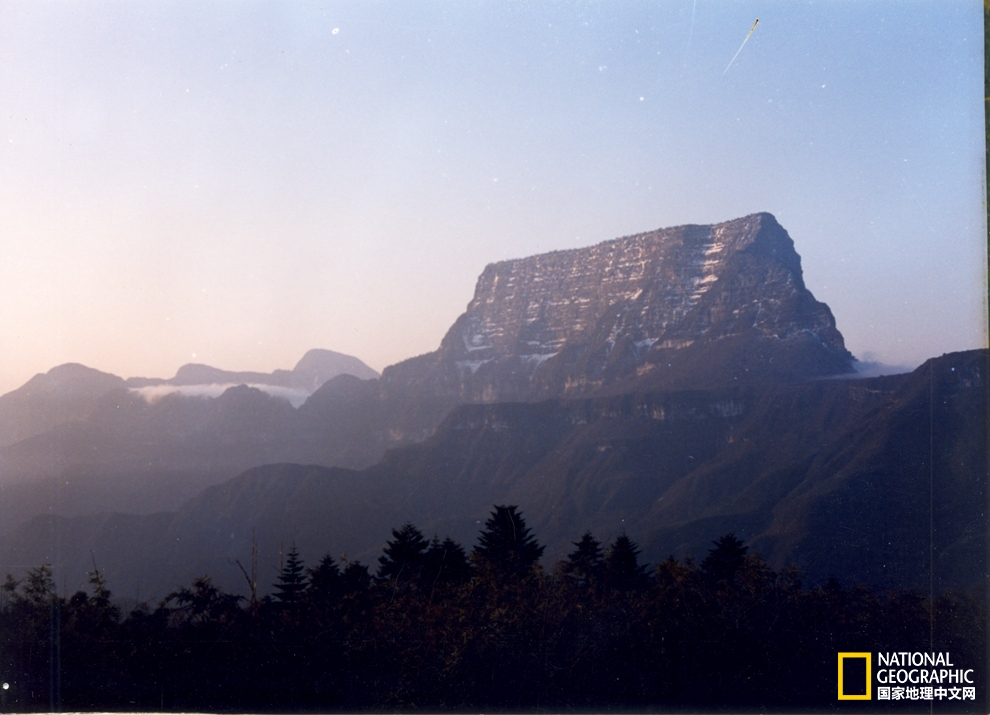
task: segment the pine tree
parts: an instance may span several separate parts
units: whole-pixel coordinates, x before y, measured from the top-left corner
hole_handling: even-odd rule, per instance
[[[330,596],[340,588],[340,569],[328,552],[320,561],[319,565],[308,570],[308,591],[312,593]]]
[[[718,583],[722,582],[731,583],[739,569],[743,566],[748,548],[734,534],[730,533],[713,542],[714,547],[700,564],[701,571],[711,582]]]
[[[542,555],[545,547],[538,544],[515,506],[496,505],[479,537],[479,543],[471,554],[477,562],[487,565],[504,574],[521,575],[529,572]]]
[[[576,549],[568,555],[567,560],[564,564],[564,572],[572,577],[582,581],[591,581],[600,576],[604,565],[601,544],[588,530],[578,542],[572,542]]]
[[[640,565],[637,558],[641,550],[625,533],[618,537],[604,556],[604,572],[606,581],[610,587],[623,591],[636,589],[645,587],[649,580],[645,565]]]
[[[284,565],[279,575],[278,581],[274,585],[275,592],[272,597],[283,606],[297,604],[307,585],[307,576],[303,561],[299,556],[294,544],[288,554]]]
[[[388,541],[379,560],[380,565],[377,576],[380,581],[391,580],[409,582],[415,581],[420,577],[424,564],[424,556],[428,546],[428,542],[417,528],[409,522],[397,530],[392,528],[393,540]]]
[[[458,586],[470,580],[473,570],[466,553],[461,545],[448,537],[442,542],[434,538],[424,556],[424,588],[433,589],[438,586]]]
[[[341,585],[343,593],[357,593],[366,590],[371,584],[371,578],[367,566],[358,561],[348,563],[341,573]]]

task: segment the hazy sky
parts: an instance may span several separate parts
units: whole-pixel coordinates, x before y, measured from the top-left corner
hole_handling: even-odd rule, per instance
[[[476,278],[487,263],[680,224],[720,222],[758,211],[771,211],[794,239],[812,293],[830,305],[850,350],[859,358],[914,365],[933,355],[986,344],[983,179],[982,7],[977,2],[773,2],[679,1],[553,2],[4,2],[0,4],[0,393],[67,361],[123,375],[170,376],[186,361],[245,371],[289,368],[311,347],[355,354],[376,369],[434,348],[471,298]],[[757,18],[761,21],[731,67],[724,71]]]

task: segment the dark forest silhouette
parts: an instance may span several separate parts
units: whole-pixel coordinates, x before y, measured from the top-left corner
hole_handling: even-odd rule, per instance
[[[269,596],[259,599],[223,593],[205,576],[154,605],[142,604],[125,617],[94,565],[88,592],[58,596],[49,566],[38,567],[0,587],[0,676],[11,688],[0,691],[0,709],[7,711],[78,709],[287,711],[294,710],[634,709],[720,707],[752,709],[836,708],[835,664],[838,651],[946,651],[977,673],[977,700],[964,707],[984,710],[984,619],[982,594],[942,594],[933,599],[915,592],[878,592],[833,580],[807,589],[795,569],[773,570],[731,533],[718,538],[700,564],[671,557],[651,568],[639,562],[639,547],[623,533],[607,545],[585,532],[567,558],[547,570],[538,563],[543,550],[515,506],[496,506],[470,553],[452,540],[427,539],[412,523],[393,529],[374,574],[362,563],[337,562],[327,554],[309,568],[294,547],[288,552]],[[928,702],[872,703],[871,709],[928,708]]]

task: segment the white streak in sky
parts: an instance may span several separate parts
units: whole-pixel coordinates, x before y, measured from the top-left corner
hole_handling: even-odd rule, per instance
[[[697,0],[693,0],[692,11],[692,15],[689,33],[689,39],[686,47],[682,64],[686,67],[689,52],[693,37],[693,31],[695,20],[695,12]]]
[[[722,78],[734,62],[742,50],[748,40],[753,33],[759,21],[758,17],[754,23],[754,24],[741,45],[723,72]]]

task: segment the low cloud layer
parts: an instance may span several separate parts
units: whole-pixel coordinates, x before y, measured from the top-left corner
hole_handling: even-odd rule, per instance
[[[916,368],[905,365],[888,365],[880,362],[870,361],[856,361],[853,366],[856,371],[858,377],[873,377],[900,374],[911,372]]]
[[[214,399],[222,395],[226,390],[238,386],[232,383],[222,384],[208,384],[175,386],[166,384],[136,388],[130,388],[131,392],[138,395],[152,405],[165,396],[177,393],[183,396]],[[246,386],[262,391],[271,396],[286,400],[295,408],[301,406],[308,398],[311,393],[303,390],[285,387],[251,383]]]

